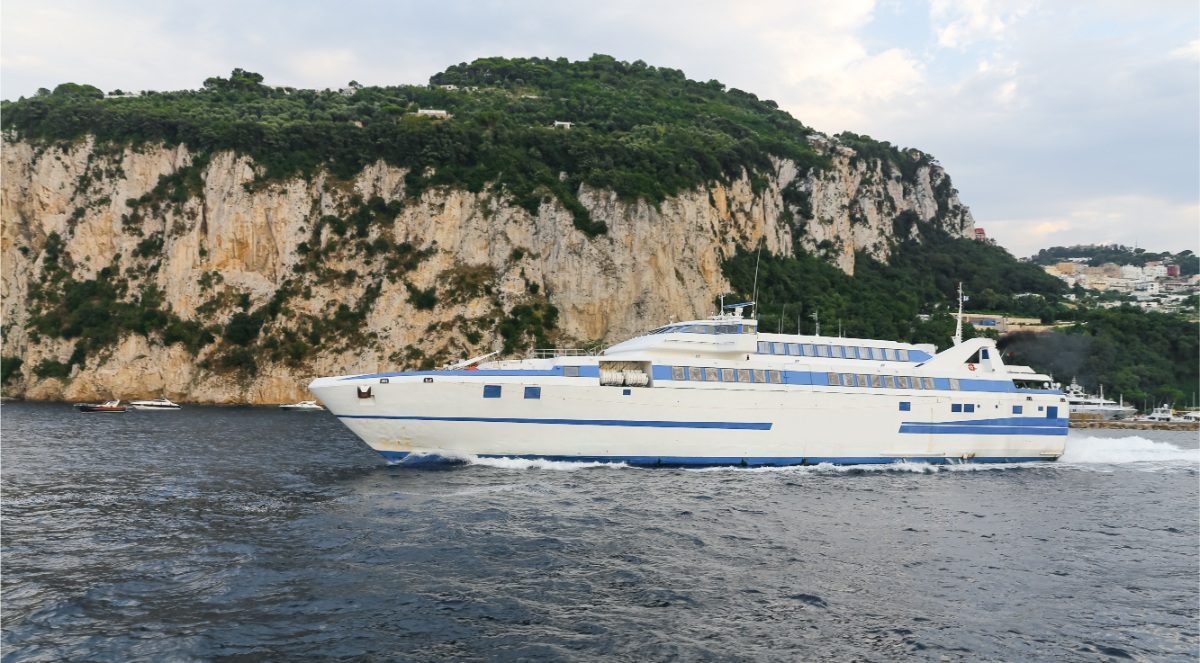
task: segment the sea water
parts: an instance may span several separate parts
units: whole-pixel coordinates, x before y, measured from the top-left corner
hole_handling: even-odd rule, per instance
[[[601,464],[493,459],[388,466],[326,413],[187,406],[182,411],[79,414],[66,405],[5,403],[0,412],[3,661],[256,660],[876,660],[1195,660],[1199,651],[1200,447],[1195,433],[1071,431],[1066,456],[1058,463],[1012,465],[814,467],[775,469],[646,469]]]

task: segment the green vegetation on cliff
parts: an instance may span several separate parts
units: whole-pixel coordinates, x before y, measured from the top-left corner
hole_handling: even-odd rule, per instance
[[[945,347],[955,324],[945,314],[955,303],[960,280],[974,309],[1006,311],[1052,319],[1064,310],[1059,302],[1066,285],[1031,264],[1018,262],[1002,248],[951,236],[930,227],[922,229],[923,242],[907,241],[897,246],[889,264],[877,262],[865,254],[856,255],[855,274],[852,278],[824,261],[806,254],[784,257],[741,251],[725,264],[725,272],[736,291],[747,294],[753,292],[756,261],[758,265],[759,320],[763,331],[783,330],[794,334],[799,316],[805,334],[813,331],[812,315],[818,312],[825,335],[836,335],[840,323],[844,335],[934,343]],[[921,321],[919,314],[932,315],[930,321]]]
[[[212,77],[198,90],[106,96],[93,86],[65,83],[51,92],[0,104],[0,126],[32,141],[63,142],[94,135],[101,145],[185,144],[198,159],[163,187],[162,202],[176,202],[199,182],[198,173],[213,153],[224,149],[250,156],[261,169],[258,176],[265,181],[324,169],[347,179],[378,160],[409,169],[407,195],[416,196],[429,187],[449,185],[477,192],[489,187],[532,213],[555,197],[573,214],[577,228],[591,235],[605,232],[604,222],[592,219],[578,198],[583,184],[612,191],[625,200],[641,199],[654,204],[682,190],[747,174],[757,187],[773,169],[772,157],[792,159],[802,168],[823,168],[828,162],[806,142],[811,131],[772,102],[714,81],[689,81],[681,71],[596,55],[586,61],[488,58],[453,66],[431,78],[431,85],[364,87],[352,84],[340,92],[265,86],[261,75],[236,69],[229,78]],[[885,167],[910,178],[927,157],[861,136],[843,134],[864,157],[882,159]],[[420,116],[420,109],[446,110],[450,118]],[[573,122],[570,129],[554,128],[554,122]]]

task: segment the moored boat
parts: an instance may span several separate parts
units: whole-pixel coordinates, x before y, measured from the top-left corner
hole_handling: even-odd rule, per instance
[[[282,410],[291,411],[323,411],[326,409],[313,400],[306,400],[291,404],[283,404],[278,407]]]
[[[127,411],[127,406],[121,404],[119,400],[110,400],[99,404],[79,403],[74,404],[75,408],[84,413],[122,413]]]
[[[939,353],[931,346],[868,339],[760,333],[755,319],[742,317],[743,304],[707,319],[670,324],[596,353],[552,352],[526,359],[461,364],[450,370],[376,373],[317,378],[308,388],[352,431],[391,462],[416,454],[517,457],[616,462],[644,465],[781,465],[922,462],[1016,462],[1057,459],[1064,451],[1068,422],[1067,400],[1048,378],[1026,367],[1005,365],[991,338],[970,339]]]
[[[1189,419],[1175,416],[1172,406],[1168,404],[1162,404],[1164,405],[1153,408],[1149,414],[1134,418],[1135,421],[1146,422],[1165,423],[1169,423],[1189,421]]]
[[[1133,415],[1137,412],[1134,407],[1105,398],[1103,394],[1103,387],[1101,386],[1099,396],[1087,394],[1083,387],[1073,378],[1071,383],[1063,389],[1071,414],[1077,414],[1102,419],[1122,419]]]
[[[163,396],[157,399],[139,400],[134,400],[129,402],[129,408],[136,410],[158,411],[175,410],[181,409],[180,405]]]

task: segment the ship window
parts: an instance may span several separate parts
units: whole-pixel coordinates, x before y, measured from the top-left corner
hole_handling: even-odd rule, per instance
[[[898,388],[903,389],[909,389],[908,378],[903,376],[898,376],[895,378]]]
[[[759,383],[766,383],[765,371],[760,369],[755,369],[753,372],[754,378],[754,382]]]
[[[895,359],[894,351],[888,347],[883,350],[884,354],[884,358],[888,361],[894,361]]]
[[[860,374],[857,375],[858,385],[860,387],[866,388],[870,386],[870,377],[867,375]]]
[[[803,352],[804,356],[816,356],[815,347],[811,344],[803,344]]]
[[[905,401],[901,401],[903,402],[899,402],[899,411],[911,411],[911,402]]]
[[[763,354],[769,354],[770,350],[769,349],[769,343],[764,341],[760,341],[757,343],[758,349],[758,353]]]
[[[886,388],[892,389],[896,387],[895,378],[889,375],[890,376],[883,376],[884,382]]]
[[[1044,407],[1042,406],[1038,406],[1038,410],[1039,412],[1043,411]]]
[[[866,347],[860,347],[858,350],[858,355],[860,359],[871,359],[870,348]]]
[[[540,399],[541,392],[541,388],[537,386],[526,386],[524,390],[524,399]]]
[[[1013,414],[1022,414],[1023,410],[1023,406],[1019,405],[1013,405],[1012,408]]]
[[[983,360],[987,360],[989,357],[989,350],[985,348],[980,350],[980,357],[981,361]]]
[[[752,382],[751,371],[750,369],[738,369],[738,382],[748,383]]]
[[[580,366],[564,366],[562,370],[563,370],[563,377],[580,377]]]
[[[961,389],[961,388],[958,378],[949,378],[950,389],[957,391]]]
[[[975,404],[965,404],[963,407],[964,412],[971,413],[975,411]]]
[[[817,350],[818,356],[823,357],[830,357],[829,350],[829,346],[817,346]]]
[[[719,374],[717,368],[704,368],[705,376],[705,381],[719,381]]]
[[[501,398],[501,385],[485,385],[483,389],[483,398]]]
[[[962,412],[963,408],[962,404],[958,403],[951,404],[951,412],[958,413]]]
[[[884,359],[883,348],[874,347],[876,348],[871,348],[872,354],[872,359],[880,360]]]
[[[689,367],[689,381],[703,381],[704,379],[702,369],[698,367]]]
[[[787,346],[787,350],[789,355],[796,356],[800,355],[800,349],[798,344],[793,343],[789,343]]]
[[[772,348],[771,353],[777,355],[781,355],[785,354],[784,343],[776,342],[771,343]]]
[[[851,374],[842,374],[842,386],[852,387],[856,386],[854,376]]]
[[[735,369],[724,368],[726,369],[721,369],[721,377],[722,381],[727,382],[732,382],[737,381],[735,377],[736,373]]]
[[[925,377],[927,378],[923,378],[924,384],[924,388],[928,390],[932,390],[936,388],[935,384],[934,379],[930,377]]]
[[[768,371],[768,376],[771,383],[782,384],[782,377],[780,372],[772,370],[773,371]]]
[[[882,376],[878,375],[871,375],[871,386],[874,388],[880,388],[883,386],[882,381]]]
[[[837,373],[832,372],[827,374],[827,382],[829,386],[838,386],[839,382],[839,377]]]
[[[684,367],[677,366],[673,366],[671,370],[672,370],[672,380],[681,381],[686,380],[686,373]]]
[[[920,377],[908,377],[909,384],[912,389],[918,390],[922,389],[922,385]]]
[[[897,349],[896,351],[897,361],[909,361],[908,355],[908,351],[905,349]]]

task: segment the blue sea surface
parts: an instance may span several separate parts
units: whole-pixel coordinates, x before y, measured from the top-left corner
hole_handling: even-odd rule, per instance
[[[1200,650],[1200,444],[1195,433],[1072,430],[1065,458],[1057,463],[1015,465],[666,469],[504,459],[387,465],[327,413],[282,412],[275,409],[185,406],[182,411],[79,414],[64,404],[7,403],[0,408],[1,599],[2,661],[511,660],[589,661],[972,660],[1196,660]]]

